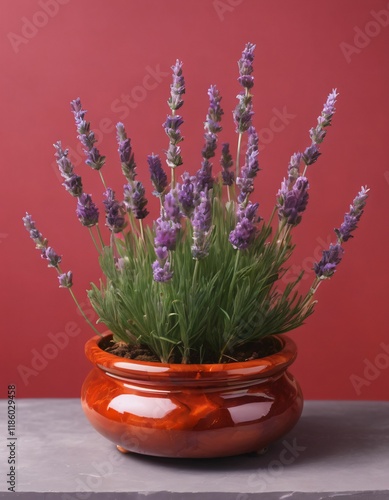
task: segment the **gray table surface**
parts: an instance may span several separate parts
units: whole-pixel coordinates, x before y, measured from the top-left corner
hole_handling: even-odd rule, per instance
[[[21,497],[31,500],[43,499],[80,500],[94,499],[171,500],[247,500],[256,499],[281,500],[321,500],[329,498],[353,498],[361,500],[389,499],[389,402],[359,402],[309,401],[305,403],[304,412],[297,426],[286,436],[272,445],[265,454],[203,460],[166,459],[119,453],[114,445],[98,434],[88,423],[77,399],[22,399],[17,402],[17,446],[16,493],[7,492],[6,475],[9,471],[6,422],[7,402],[0,399],[0,418],[3,440],[0,450],[0,499]]]

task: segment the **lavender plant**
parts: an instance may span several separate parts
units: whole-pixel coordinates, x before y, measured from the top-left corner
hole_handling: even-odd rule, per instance
[[[303,294],[297,290],[302,274],[293,283],[281,284],[294,246],[292,240],[293,228],[301,223],[309,201],[308,167],[316,164],[321,154],[320,148],[334,117],[337,95],[336,89],[330,93],[315,126],[308,132],[311,142],[304,151],[292,155],[278,193],[272,215],[267,223],[261,218],[259,202],[253,199],[256,178],[259,173],[259,138],[253,123],[253,66],[255,45],[248,42],[238,62],[240,91],[233,117],[238,135],[236,158],[231,155],[229,142],[222,143],[219,155],[221,171],[216,174],[212,160],[216,155],[224,112],[221,106],[222,95],[214,84],[208,90],[209,104],[204,124],[204,142],[197,172],[191,173],[183,169],[184,161],[181,151],[183,116],[175,113],[184,106],[185,83],[181,61],[174,64],[168,104],[170,111],[163,126],[169,140],[165,161],[170,169],[170,182],[158,154],[151,153],[140,167],[149,170],[154,195],[159,199],[160,212],[154,223],[142,226],[148,215],[145,186],[136,179],[137,167],[131,142],[122,123],[116,126],[120,165],[126,181],[122,202],[118,201],[113,190],[107,186],[101,172],[106,160],[95,146],[96,140],[79,99],[72,100],[71,109],[75,118],[78,136],[84,147],[87,165],[98,171],[104,186],[103,212],[110,237],[105,243],[99,227],[99,210],[89,194],[85,193],[82,180],[59,141],[55,145],[57,162],[66,190],[77,200],[76,213],[78,219],[89,231],[97,251],[105,279],[91,286],[88,296],[102,323],[112,332],[114,341],[146,346],[164,362],[216,362],[233,361],[236,351],[267,336],[285,333],[301,325],[314,310],[318,285],[333,276],[345,253],[344,244],[352,237],[364,211],[369,190],[364,186],[354,199],[339,228],[335,230],[336,240],[314,266],[315,277],[309,290]],[[61,257],[48,245],[28,213],[24,218],[24,225],[49,266],[57,270],[60,287],[67,288],[78,305],[72,289],[73,273],[60,269]],[[247,136],[247,151],[241,152],[243,134]],[[180,167],[183,171],[177,176],[176,169]]]

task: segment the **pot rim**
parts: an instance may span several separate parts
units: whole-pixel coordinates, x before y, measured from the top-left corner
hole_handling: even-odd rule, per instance
[[[109,331],[104,333],[102,337],[96,336],[89,339],[85,345],[85,353],[90,362],[105,372],[115,377],[130,380],[146,380],[155,382],[162,381],[179,382],[184,380],[188,382],[191,380],[201,386],[201,382],[223,380],[243,380],[251,379],[255,376],[266,378],[284,372],[288,366],[293,363],[297,355],[297,347],[294,341],[283,334],[274,336],[281,342],[281,348],[279,352],[265,357],[247,361],[238,362],[207,364],[175,364],[141,361],[120,357],[105,351],[99,345],[101,340],[113,335]]]

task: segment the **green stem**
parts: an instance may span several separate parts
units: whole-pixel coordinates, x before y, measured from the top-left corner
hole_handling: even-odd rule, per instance
[[[68,288],[69,291],[75,303],[81,314],[87,323],[93,330],[98,336],[102,337],[102,334],[98,331],[87,317],[84,312],[78,301],[71,288]]]
[[[312,302],[313,297],[317,290],[323,280],[319,278],[315,277],[315,278],[311,287],[309,291],[303,301],[301,307],[301,313],[300,311],[301,316],[304,316]]]
[[[277,207],[278,206],[274,205],[272,212],[269,219],[268,225],[269,227],[272,223],[273,218],[277,209]]]
[[[230,284],[228,298],[228,302],[230,302],[231,294],[235,285],[237,272],[238,265],[240,256],[241,250],[236,250],[237,253],[236,253],[234,269],[232,279]]]
[[[99,254],[100,256],[100,250],[98,246],[95,238],[93,234],[92,229],[91,227],[88,227],[91,237],[95,247],[96,247],[97,251]]]
[[[139,219],[139,224],[141,236],[142,241],[144,241],[144,231],[142,219]]]
[[[81,314],[90,327],[92,328],[95,333],[101,337],[102,337],[102,334],[98,331],[87,317],[84,312],[77,299],[74,293],[70,287],[67,287],[75,303]],[[61,275],[62,273],[61,267],[57,264],[56,268],[58,275]]]
[[[196,260],[195,265],[194,271],[193,273],[192,286],[193,288],[196,283],[197,277],[199,264],[199,260]]]
[[[100,177],[102,182],[105,189],[106,190],[107,190],[107,186],[103,177],[101,170],[99,170]]]
[[[175,179],[175,167],[171,167],[171,189],[174,189],[176,180]]]
[[[105,245],[101,234],[100,229],[98,224],[96,224],[96,226],[100,242],[103,248],[105,247]]]

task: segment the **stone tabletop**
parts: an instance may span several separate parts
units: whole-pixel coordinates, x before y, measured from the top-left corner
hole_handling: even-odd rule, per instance
[[[247,500],[256,499],[279,500],[323,500],[329,498],[368,500],[389,499],[389,402],[307,401],[299,424],[287,435],[272,445],[266,453],[219,459],[190,460],[186,459],[165,459],[132,454],[124,455],[118,452],[113,444],[101,437],[88,423],[77,399],[25,399],[17,401],[16,440],[7,439],[7,401],[0,399],[0,420],[2,432],[2,444],[0,448],[0,498],[24,498],[30,500],[85,500],[90,499],[109,500],[186,500]],[[15,443],[16,479],[15,493],[8,492],[7,476],[10,472],[9,458]]]

